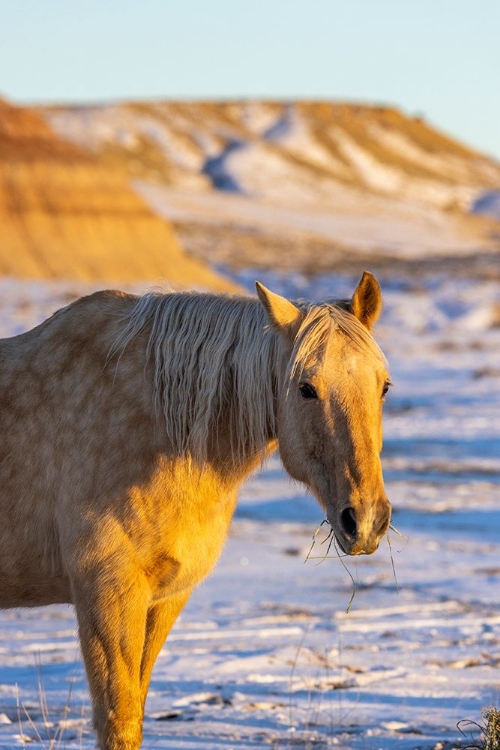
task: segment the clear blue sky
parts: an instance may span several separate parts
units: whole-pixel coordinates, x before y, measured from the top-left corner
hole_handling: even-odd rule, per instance
[[[78,0],[0,0],[0,94],[17,102],[82,102],[132,98],[216,98],[247,97],[348,99],[397,105],[412,114],[421,113],[432,123],[466,143],[500,158],[500,0],[135,0]]]

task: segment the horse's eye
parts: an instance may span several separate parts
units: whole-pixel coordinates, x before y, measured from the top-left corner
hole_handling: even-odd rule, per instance
[[[301,394],[304,399],[317,399],[317,394],[313,386],[308,383],[299,383],[299,389]]]
[[[382,399],[384,399],[388,392],[389,388],[392,384],[390,381],[386,381],[384,384],[382,392]]]

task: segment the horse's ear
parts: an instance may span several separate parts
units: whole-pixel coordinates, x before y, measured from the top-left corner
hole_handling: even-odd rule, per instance
[[[375,324],[382,310],[382,298],[380,286],[376,278],[370,273],[365,271],[353,295],[350,305],[350,310],[360,321],[366,327],[370,330]]]
[[[303,313],[291,302],[285,298],[272,292],[257,281],[256,288],[258,296],[265,309],[271,324],[273,328],[290,340],[294,339],[303,320]]]

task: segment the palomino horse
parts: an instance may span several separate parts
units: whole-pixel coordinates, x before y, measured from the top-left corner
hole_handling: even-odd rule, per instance
[[[137,750],[141,743],[144,706],[153,664],[168,633],[191,592],[215,564],[225,540],[241,482],[277,444],[287,471],[310,488],[322,505],[341,549],[349,554],[373,553],[389,525],[390,507],[384,491],[380,460],[382,405],[389,381],[385,360],[369,331],[381,309],[380,287],[373,276],[365,272],[349,303],[295,304],[257,285],[258,299],[200,294],[152,294],[139,298],[119,292],[100,292],[76,301],[33,330],[0,343],[0,607],[13,607],[72,602],[76,608],[81,644],[93,705],[93,717],[100,750]]]

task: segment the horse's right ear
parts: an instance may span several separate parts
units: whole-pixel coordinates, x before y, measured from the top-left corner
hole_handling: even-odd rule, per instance
[[[303,313],[291,302],[285,298],[272,292],[257,281],[256,284],[256,290],[259,298],[265,309],[272,327],[280,333],[286,338],[293,341],[299,329],[303,319]]]

